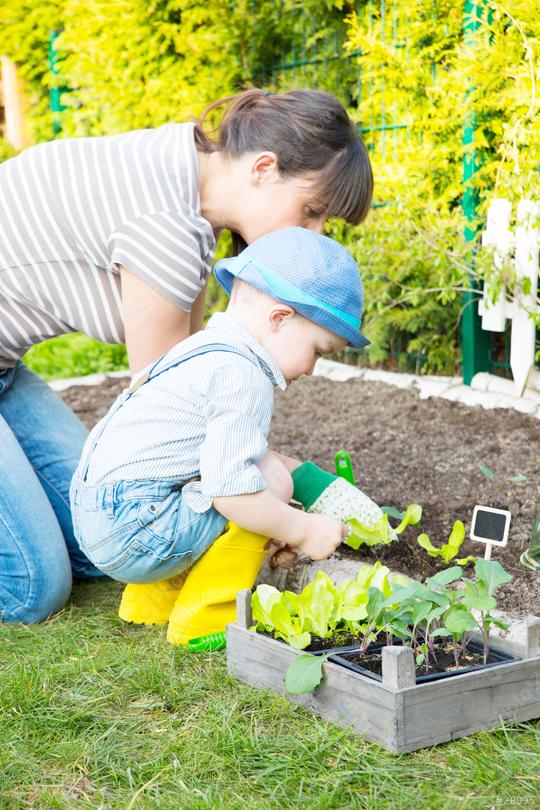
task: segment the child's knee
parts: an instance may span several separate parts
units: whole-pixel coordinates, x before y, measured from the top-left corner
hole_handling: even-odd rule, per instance
[[[264,478],[268,488],[281,501],[288,503],[292,499],[293,489],[293,483],[291,475],[289,471],[280,459],[272,451],[268,451],[258,465]]]

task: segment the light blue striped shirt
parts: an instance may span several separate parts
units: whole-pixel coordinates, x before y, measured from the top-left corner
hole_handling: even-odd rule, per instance
[[[218,343],[233,347],[238,352],[213,351],[191,358],[145,383],[128,398],[115,413],[106,416],[93,430],[85,445],[79,471],[88,463],[86,481],[93,485],[132,480],[168,480],[181,482],[197,477],[202,480],[185,485],[183,492],[189,506],[196,512],[206,512],[212,505],[213,498],[253,493],[264,489],[266,484],[257,464],[265,454],[274,404],[274,384],[285,390],[286,382],[276,362],[236,319],[225,312],[212,315],[206,328],[172,348],[163,359],[163,363],[207,344]],[[97,445],[91,451],[97,435]]]

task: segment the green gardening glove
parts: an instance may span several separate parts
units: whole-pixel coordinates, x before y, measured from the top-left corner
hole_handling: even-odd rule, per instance
[[[397,535],[390,525],[387,516],[374,501],[359,489],[344,479],[327,472],[311,462],[306,462],[292,472],[294,487],[293,498],[301,503],[308,512],[333,515],[351,527],[350,535],[342,541],[354,549],[358,549],[363,544],[370,546],[389,543],[397,539]]]

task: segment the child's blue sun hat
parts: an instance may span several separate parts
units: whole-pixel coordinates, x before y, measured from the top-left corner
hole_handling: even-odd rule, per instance
[[[302,227],[290,227],[269,233],[255,240],[236,257],[219,260],[214,267],[215,277],[229,295],[235,278],[239,278],[269,296],[290,306],[301,315],[346,340],[351,345],[358,348],[368,345],[370,341],[361,334],[360,329],[363,306],[363,289],[358,266],[346,249],[336,241]]]

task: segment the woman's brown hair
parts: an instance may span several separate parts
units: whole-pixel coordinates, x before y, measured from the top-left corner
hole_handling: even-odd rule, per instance
[[[279,171],[284,177],[311,172],[318,173],[314,187],[314,216],[324,212],[328,217],[340,217],[352,224],[359,224],[368,214],[373,192],[373,177],[368,153],[344,107],[335,97],[326,92],[313,90],[292,90],[274,95],[260,89],[251,89],[241,93],[217,100],[208,106],[196,123],[195,138],[198,149],[205,152],[221,151],[232,157],[237,157],[248,151],[273,151],[277,157]],[[222,104],[229,104],[217,128],[208,135],[202,127],[208,114]]]

